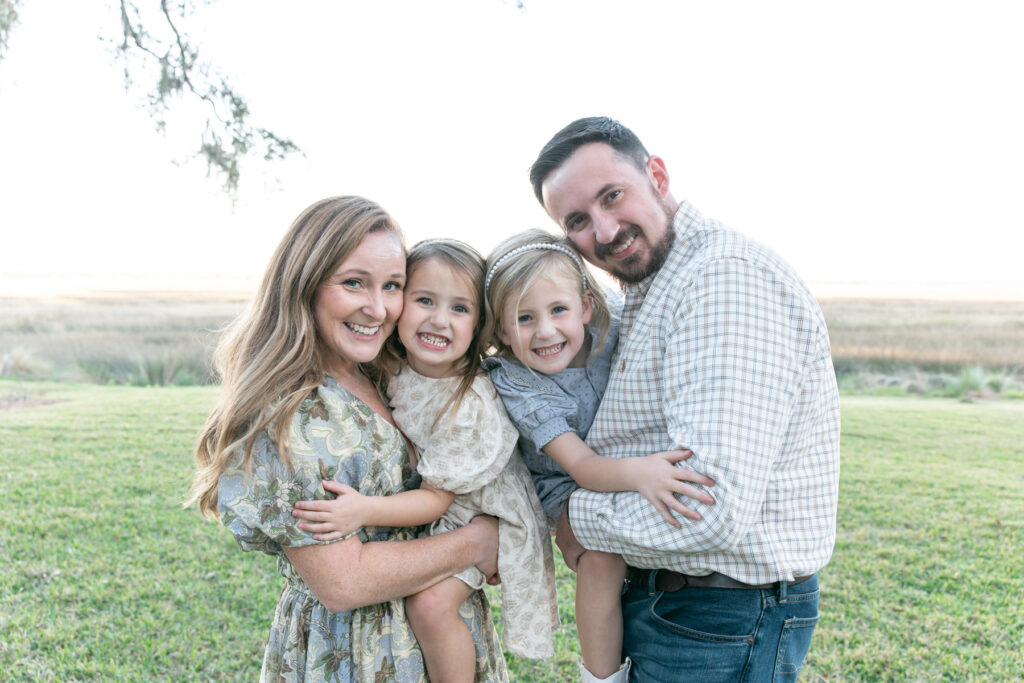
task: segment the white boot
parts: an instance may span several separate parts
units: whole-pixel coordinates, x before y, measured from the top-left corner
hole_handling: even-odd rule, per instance
[[[586,669],[582,661],[579,661],[579,667],[582,683],[627,683],[631,666],[631,660],[627,657],[624,663],[618,671],[605,678],[599,678],[593,675],[590,671]]]

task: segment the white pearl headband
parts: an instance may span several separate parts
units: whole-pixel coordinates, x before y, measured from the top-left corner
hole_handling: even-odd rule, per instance
[[[492,266],[489,270],[485,279],[485,295],[489,288],[490,284],[495,272],[500,265],[509,259],[520,254],[530,251],[537,250],[548,250],[560,252],[570,257],[575,263],[580,273],[582,281],[582,285],[584,292],[588,289],[586,273],[583,263],[575,253],[566,247],[557,244],[547,243],[530,243],[511,250],[500,257]]]

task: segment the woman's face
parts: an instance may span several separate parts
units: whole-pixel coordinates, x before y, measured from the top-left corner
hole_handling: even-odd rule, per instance
[[[368,363],[376,358],[383,344],[394,328],[403,308],[403,288],[405,281],[405,256],[398,236],[391,231],[370,232],[354,250],[317,289],[313,302],[314,314],[325,370],[337,379],[354,372],[358,363]]]

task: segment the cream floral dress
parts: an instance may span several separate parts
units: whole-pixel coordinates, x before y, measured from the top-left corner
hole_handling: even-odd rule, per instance
[[[239,469],[240,458],[220,477],[218,499],[222,522],[231,530],[243,550],[256,550],[277,556],[279,572],[286,579],[272,622],[264,658],[261,681],[332,681],[370,683],[390,682],[413,683],[427,681],[422,655],[406,618],[403,598],[340,613],[330,613],[312,594],[282,551],[283,546],[298,547],[319,543],[299,528],[291,511],[296,500],[332,497],[319,482],[324,478],[348,484],[365,495],[390,495],[403,491],[410,472],[405,443],[398,430],[328,376],[314,397],[305,401],[293,419],[290,439],[292,468],[285,467],[272,440],[263,432],[255,441],[251,474]],[[472,633],[476,649],[476,681],[507,682],[509,677],[484,593],[478,590],[461,606],[460,615]],[[366,526],[357,533],[361,542],[411,539],[416,530]]]
[[[419,452],[417,471],[433,487],[457,494],[447,512],[430,526],[430,533],[441,533],[466,525],[476,515],[483,513],[498,517],[499,550],[498,565],[501,582],[504,625],[503,639],[506,649],[517,656],[540,658],[553,656],[552,635],[558,624],[553,558],[545,517],[530,477],[517,449],[518,432],[508,419],[502,403],[487,375],[479,375],[453,414],[448,411],[437,421],[440,411],[444,409],[462,378],[429,379],[406,366],[388,385],[394,419]],[[457,576],[475,589],[483,586],[484,576],[473,567]]]

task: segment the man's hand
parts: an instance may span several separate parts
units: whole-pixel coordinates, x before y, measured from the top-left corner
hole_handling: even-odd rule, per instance
[[[570,526],[567,514],[568,504],[562,506],[563,508],[556,531],[555,537],[556,543],[562,554],[566,564],[572,571],[576,572],[578,563],[580,556],[587,550],[577,540]]]

